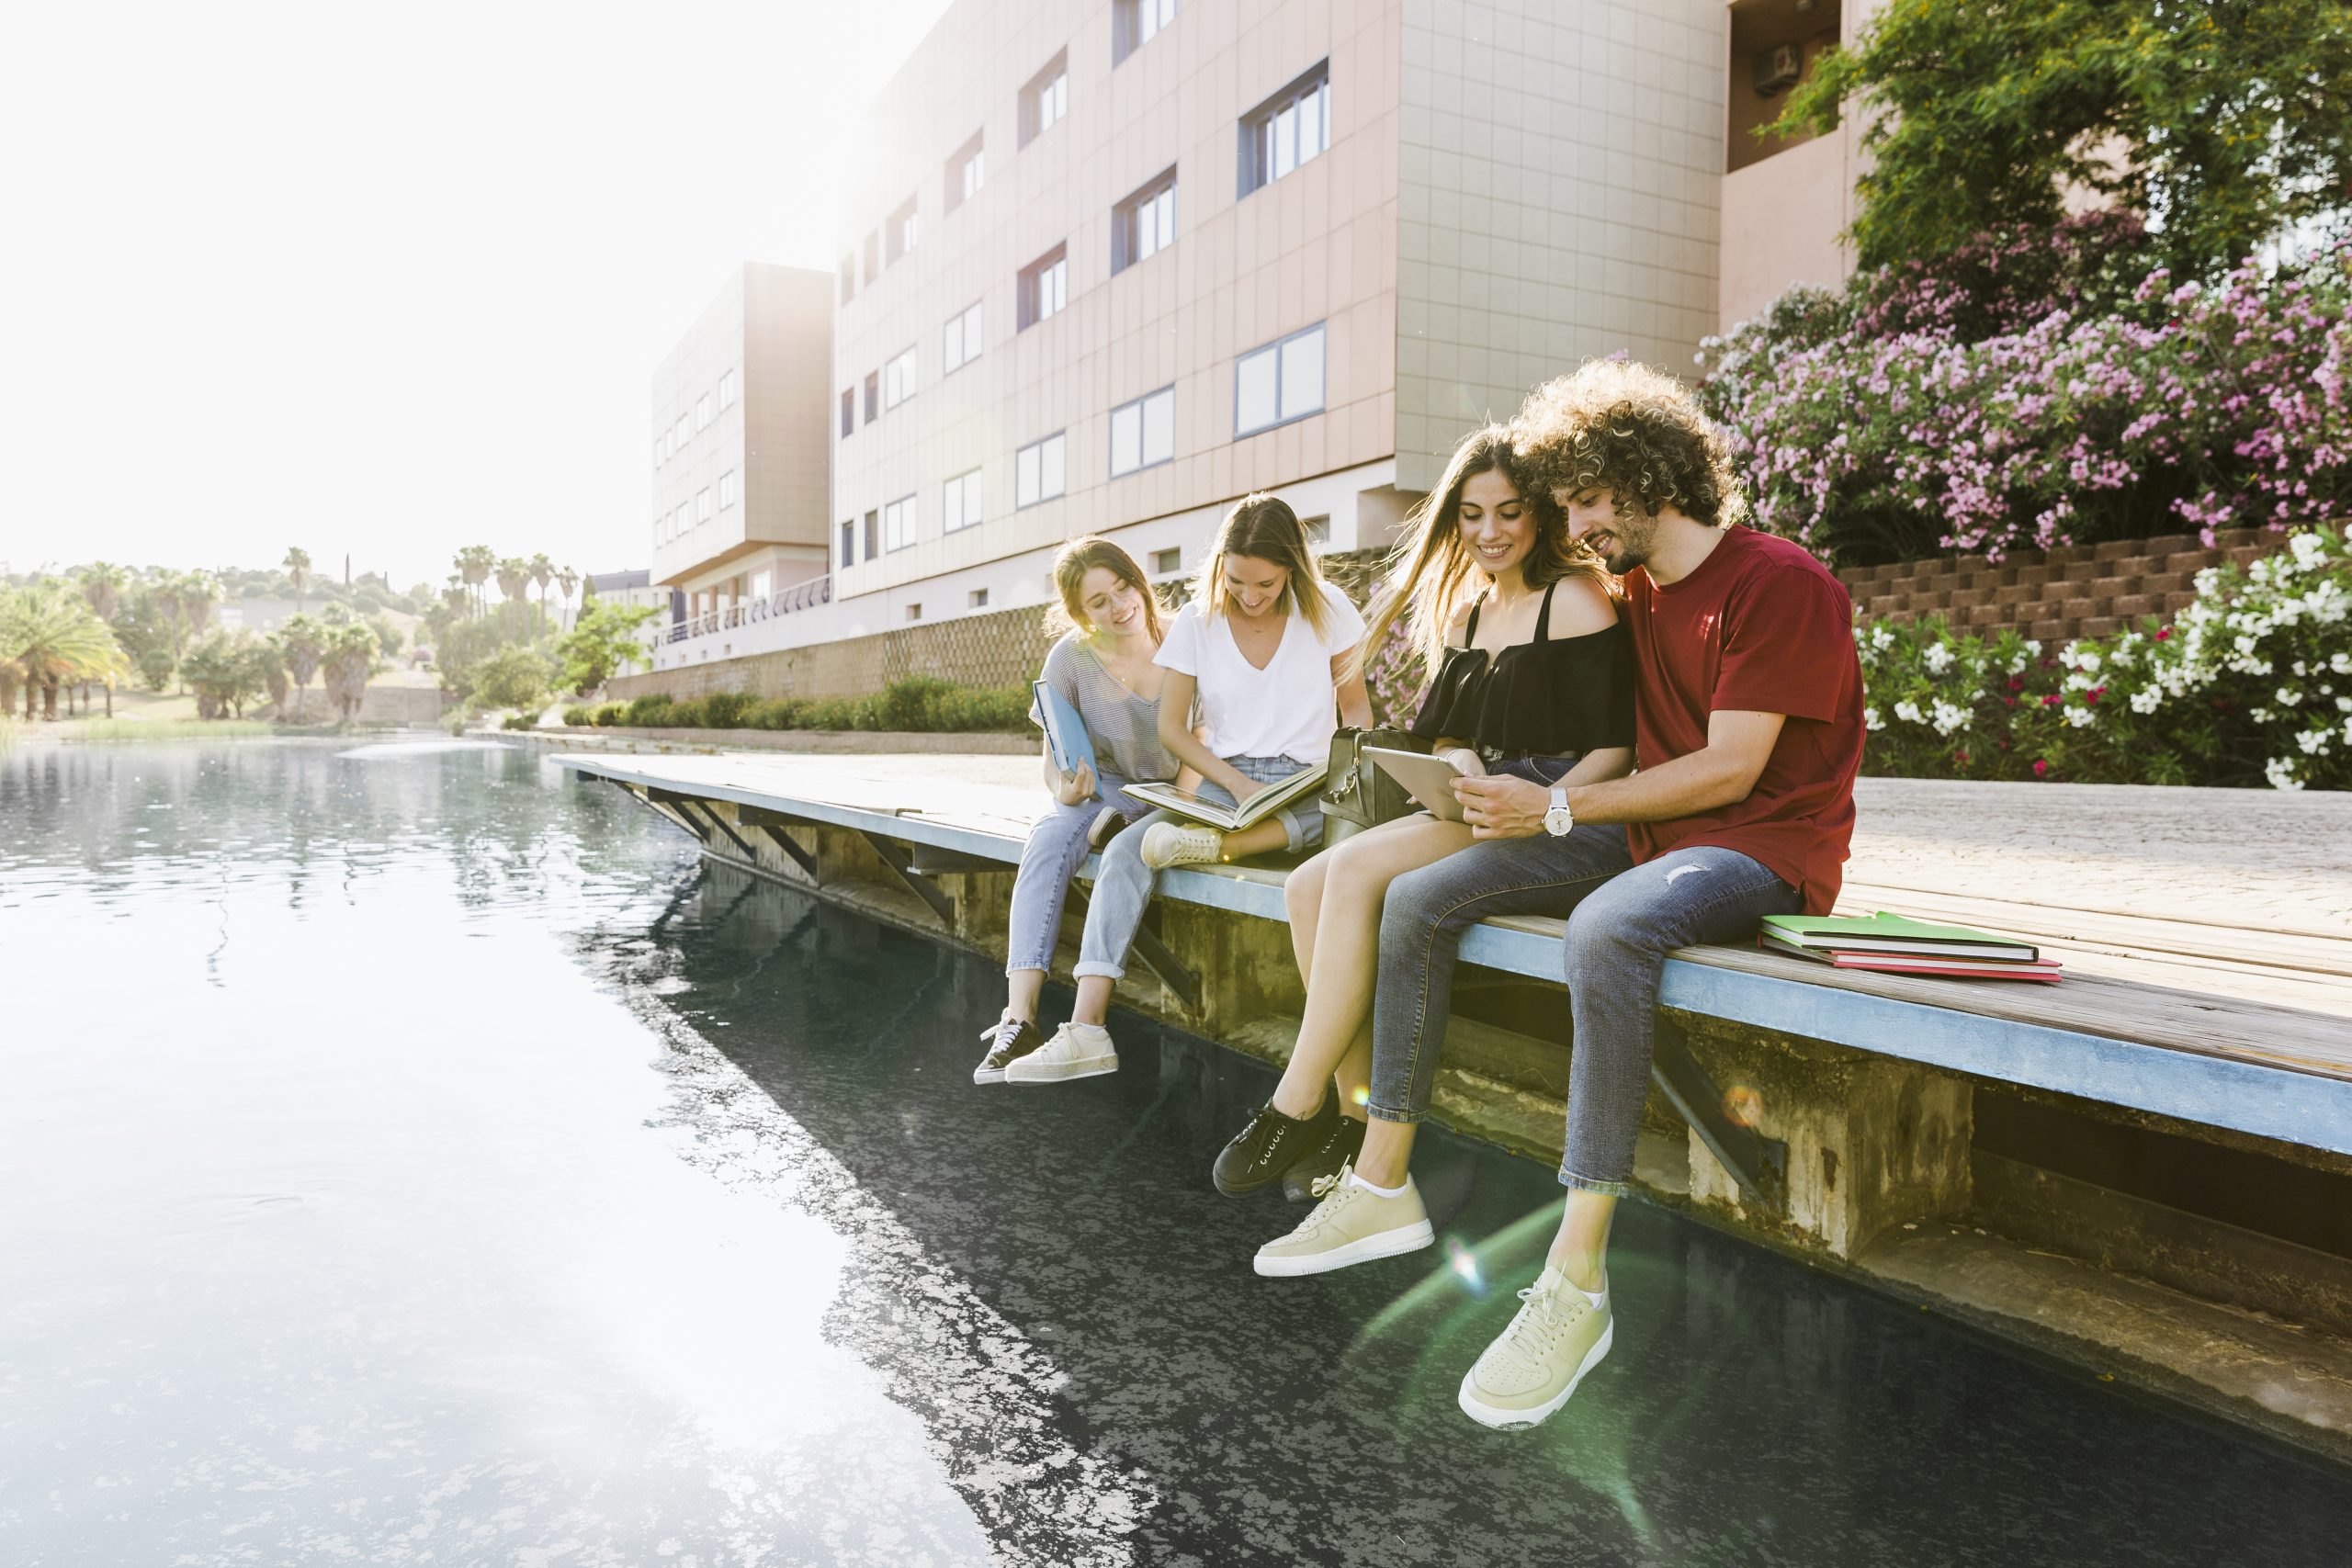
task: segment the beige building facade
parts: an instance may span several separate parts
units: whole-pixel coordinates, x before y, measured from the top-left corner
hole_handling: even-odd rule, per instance
[[[824,423],[831,359],[831,279],[822,272],[748,262],[727,282],[695,324],[656,371],[652,387],[651,585],[678,592],[687,634],[725,627],[752,614],[752,604],[824,578],[831,451]]]

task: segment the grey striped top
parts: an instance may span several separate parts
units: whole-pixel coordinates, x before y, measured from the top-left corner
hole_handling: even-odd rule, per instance
[[[1157,738],[1160,701],[1138,696],[1105,667],[1081,633],[1074,630],[1061,637],[1047,653],[1040,677],[1076,707],[1084,722],[1106,785],[1173,778],[1179,766]]]

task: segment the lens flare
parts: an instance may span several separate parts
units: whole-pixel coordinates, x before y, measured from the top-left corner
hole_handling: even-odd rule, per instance
[[[1449,1237],[1444,1244],[1450,1269],[1469,1289],[1475,1295],[1484,1296],[1485,1285],[1476,1256],[1457,1239]]]
[[[1724,1114],[1731,1121],[1741,1127],[1754,1128],[1759,1123],[1761,1112],[1761,1097],[1759,1092],[1750,1086],[1736,1084],[1725,1090],[1723,1099]]]
[[[1354,1104],[1361,1108],[1368,1105],[1369,1098],[1368,1086],[1360,1086],[1353,1089],[1351,1097]]]

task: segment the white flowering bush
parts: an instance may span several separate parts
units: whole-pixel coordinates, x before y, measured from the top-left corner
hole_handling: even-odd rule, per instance
[[[2352,787],[2352,558],[2337,528],[2321,525],[2288,536],[2281,549],[2249,564],[2200,571],[2195,602],[2168,625],[2151,618],[2130,631],[2048,649],[2008,630],[1987,638],[1952,631],[1940,618],[1856,628],[1867,694],[1867,772],[1886,775],[2332,788]]]

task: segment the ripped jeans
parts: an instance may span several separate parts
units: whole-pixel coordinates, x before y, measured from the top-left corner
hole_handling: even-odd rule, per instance
[[[1462,932],[1477,920],[1498,915],[1566,916],[1563,962],[1573,1026],[1573,1050],[1561,1181],[1567,1187],[1626,1194],[1650,1072],[1655,1010],[1666,953],[1679,946],[1747,938],[1762,915],[1796,913],[1800,895],[1768,868],[1736,851],[1709,846],[1682,848],[1634,867],[1623,827],[1578,825],[1564,839],[1546,835],[1482,841],[1391,882],[1382,910],[1369,1115],[1415,1122],[1426,1114],[1445,1031],[1452,978]]]

